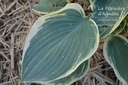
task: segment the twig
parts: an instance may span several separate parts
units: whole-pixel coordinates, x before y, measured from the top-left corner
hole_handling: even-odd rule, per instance
[[[12,81],[6,81],[8,82],[0,83],[0,85],[6,85],[12,83]],[[15,79],[14,80],[18,78],[18,76],[17,76],[13,78]]]
[[[14,69],[14,34],[12,32],[11,37],[11,48],[10,52],[11,58],[11,69]]]
[[[22,21],[21,20],[15,31],[19,31],[18,30],[22,24],[24,22]]]
[[[94,67],[89,70],[89,72],[91,72],[97,69],[102,67],[102,65],[101,65]]]
[[[7,31],[8,32],[13,28],[14,28],[15,25],[19,23],[20,22],[15,22],[12,26],[11,25]]]
[[[13,80],[13,85],[16,85],[16,83],[13,76],[12,72],[10,72],[11,76],[10,74],[11,78],[12,82]]]
[[[6,10],[6,12],[9,12],[12,8],[12,6],[13,8],[16,3],[15,1],[13,2],[12,3]]]
[[[29,8],[31,7],[27,6],[26,7],[22,7],[20,11],[19,9],[19,11],[14,13],[13,16],[14,16],[28,9]]]
[[[24,7],[21,7],[17,8],[17,9],[13,11],[8,14],[9,16],[13,14],[17,11],[21,9],[22,8]]]
[[[10,61],[10,60],[4,53],[0,51],[0,53],[9,63]]]
[[[0,6],[0,10],[1,14],[0,17],[4,15],[5,14],[1,7]]]
[[[107,82],[112,85],[115,85],[114,81],[100,73],[96,71],[96,75],[97,74],[103,79],[104,79],[105,82]]]
[[[9,48],[10,46],[6,43],[5,42],[0,36],[0,41],[1,43]]]

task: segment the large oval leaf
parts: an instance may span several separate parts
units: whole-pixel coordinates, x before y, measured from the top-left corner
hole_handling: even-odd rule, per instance
[[[57,85],[69,85],[76,81],[80,79],[86,75],[90,67],[90,60],[86,60],[88,61],[83,62],[73,73],[61,79],[51,82],[50,84]]]
[[[97,24],[99,29],[100,35],[101,38],[106,36],[113,32],[118,26],[125,17],[127,15],[128,11],[128,0],[90,0],[91,4],[92,2],[93,9],[93,13],[94,11],[92,18],[96,23]]]
[[[99,34],[98,29],[95,23],[90,19],[85,17],[84,12],[80,5],[74,3],[66,5],[63,9],[62,9],[58,11],[42,17],[34,25],[27,38],[26,41],[23,53],[23,57],[22,74],[22,80],[25,81],[40,81],[47,82],[59,79],[65,77],[69,75],[76,70],[79,65],[91,57],[97,49],[99,42]],[[40,23],[42,18],[42,25],[37,26],[37,28],[34,26],[37,25],[39,21]]]
[[[104,48],[103,50],[104,54],[105,57],[108,62],[113,68],[117,77],[123,82],[127,82],[128,84],[128,40],[122,36],[116,35],[117,36],[113,36],[109,38],[105,41]]]
[[[47,13],[56,11],[64,7],[67,3],[67,1],[65,0],[41,0],[39,4],[38,4],[34,7],[33,8],[34,11],[41,14],[47,14]]]

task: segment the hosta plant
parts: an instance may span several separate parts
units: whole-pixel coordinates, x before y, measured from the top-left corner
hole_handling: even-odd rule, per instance
[[[128,0],[91,0],[89,1],[92,12],[91,14],[85,12],[81,5],[72,0],[41,0],[40,3],[33,8],[34,11],[39,13],[44,14],[36,20],[31,29],[26,39],[25,44],[23,51],[22,74],[21,73],[22,81],[25,82],[35,82],[42,83],[48,85],[69,85],[85,76],[87,73],[89,69],[90,65],[90,60],[89,58],[95,53],[97,49],[99,44],[100,38],[105,38],[105,42],[103,48],[103,52],[105,57],[108,62],[112,67],[114,70],[116,75],[124,84],[128,84],[128,73],[127,75],[128,69],[128,40],[125,36],[119,35],[123,31],[127,29],[127,18],[125,18],[128,13],[128,7],[127,9]]]

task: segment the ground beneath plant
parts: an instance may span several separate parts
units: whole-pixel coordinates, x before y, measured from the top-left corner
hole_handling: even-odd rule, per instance
[[[32,10],[32,7],[40,1],[38,0],[0,0],[0,85],[39,85],[41,84],[23,83],[21,81],[21,75],[20,77],[21,71],[21,64],[20,62],[22,58],[22,55],[24,43],[26,36],[35,20],[40,16],[42,16],[36,13],[35,14]],[[97,52],[92,56],[91,61],[91,67],[89,71],[85,77],[78,81],[73,84],[74,85],[122,85],[121,83],[116,77],[113,71],[113,70],[104,58],[103,54],[102,49],[103,40],[101,40],[99,48]]]

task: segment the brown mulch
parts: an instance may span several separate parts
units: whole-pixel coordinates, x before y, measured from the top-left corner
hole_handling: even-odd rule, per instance
[[[22,58],[22,55],[24,43],[26,36],[35,20],[42,15],[40,15],[36,13],[31,10],[33,6],[39,2],[39,0],[0,0],[0,85],[38,85],[36,84],[27,84],[23,83],[20,81],[21,77],[20,78],[21,70],[21,66],[20,62]],[[114,73],[112,68],[110,66],[105,60],[103,56],[102,49],[102,41],[98,50],[93,56],[91,59],[91,67],[87,75],[82,79],[74,83],[73,85],[121,85],[121,83],[116,77]]]

